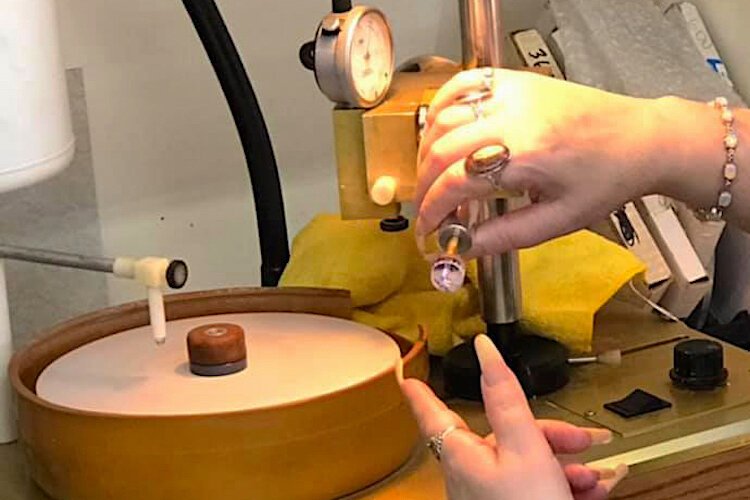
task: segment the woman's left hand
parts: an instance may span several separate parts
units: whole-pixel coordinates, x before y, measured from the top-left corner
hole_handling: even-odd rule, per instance
[[[606,442],[610,436],[608,431],[599,429],[583,429],[563,422],[535,420],[520,385],[490,340],[485,336],[479,336],[475,342],[482,369],[482,388],[487,416],[493,433],[484,439],[470,431],[464,420],[445,406],[427,386],[416,380],[404,380],[402,387],[418,422],[422,434],[428,439],[453,426],[458,429],[445,435],[441,459],[449,500],[555,500],[572,498],[576,500],[604,500],[628,470],[624,466],[614,470],[596,470],[577,463],[564,464],[558,456],[581,453],[594,444]]]

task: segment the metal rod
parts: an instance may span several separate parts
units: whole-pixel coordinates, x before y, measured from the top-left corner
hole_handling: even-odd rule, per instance
[[[39,249],[20,247],[8,245],[0,245],[0,258],[45,264],[63,267],[75,268],[100,272],[113,273],[114,259],[101,257],[96,257]]]
[[[481,67],[502,67],[503,61],[502,1],[498,0],[460,0],[461,32],[464,69],[471,69]]]
[[[520,320],[521,305],[520,273],[519,269],[518,254],[515,250],[499,255],[492,255],[481,257],[478,261],[478,267],[480,290],[480,304],[483,319],[489,324],[509,324]],[[484,221],[501,216],[509,211],[509,199],[500,199],[483,203],[480,221]]]
[[[459,0],[461,23],[463,58],[464,69],[472,69],[480,67],[502,67],[503,60],[502,0]],[[518,256],[515,250],[500,255],[483,257],[479,260],[480,302],[483,320],[489,324],[508,324],[516,322],[520,317],[521,309],[520,273],[518,267]],[[501,199],[486,202],[481,209],[480,222],[502,216],[509,211],[509,201]]]
[[[590,357],[586,357],[572,358],[568,359],[568,363],[571,364],[587,364],[594,363],[598,361],[598,357],[596,356],[588,356]]]
[[[659,341],[650,342],[640,345],[622,350],[622,354],[625,355],[630,354],[657,347],[670,344],[689,339],[691,337],[688,335],[681,335],[675,337]]]

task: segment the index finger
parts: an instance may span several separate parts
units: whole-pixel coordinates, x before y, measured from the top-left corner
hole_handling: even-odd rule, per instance
[[[482,371],[481,383],[486,415],[497,441],[499,450],[504,448],[519,453],[527,453],[536,447],[549,447],[529,407],[524,393],[518,381],[490,339],[484,335],[480,335],[475,339],[475,344]]]
[[[425,194],[438,177],[450,166],[458,161],[463,161],[474,152],[483,147],[495,145],[501,141],[500,132],[502,125],[497,119],[491,122],[485,121],[475,121],[452,130],[444,135],[431,145],[417,169],[418,181],[414,197],[415,206],[420,207]]]
[[[477,90],[484,86],[485,79],[481,70],[477,69],[460,72],[452,78],[440,88],[431,101],[427,117],[427,129],[432,125],[440,112],[444,109],[452,105],[456,99],[473,90]]]

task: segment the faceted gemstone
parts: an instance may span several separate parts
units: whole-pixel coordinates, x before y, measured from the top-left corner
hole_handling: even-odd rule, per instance
[[[731,133],[726,136],[726,137],[724,141],[725,147],[729,149],[733,149],[737,147],[738,143],[738,138],[736,134],[735,133]]]
[[[715,101],[716,105],[723,107],[729,106],[728,105],[728,100],[724,97],[718,97]]]
[[[736,164],[732,163],[729,163],[725,165],[724,171],[724,175],[725,179],[729,180],[733,180],[736,179],[737,175],[737,168]]]
[[[455,293],[463,287],[466,275],[466,268],[463,261],[454,257],[447,256],[443,256],[433,263],[431,273],[431,281],[433,285],[437,290],[448,293]]]
[[[723,208],[726,208],[730,206],[732,201],[732,196],[731,192],[727,191],[722,191],[719,196],[718,205]]]
[[[734,115],[732,111],[728,109],[723,111],[721,116],[722,120],[725,124],[731,125],[734,121]]]

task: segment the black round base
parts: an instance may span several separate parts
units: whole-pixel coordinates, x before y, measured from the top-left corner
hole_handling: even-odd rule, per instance
[[[675,386],[682,389],[686,389],[694,391],[706,391],[715,389],[726,385],[728,377],[728,371],[726,368],[722,368],[720,372],[715,376],[710,377],[681,377],[676,369],[671,369],[669,373],[671,379]]]
[[[229,375],[240,372],[247,367],[247,359],[242,359],[238,361],[217,365],[203,365],[196,363],[189,363],[190,371],[195,375],[207,377],[213,377]]]
[[[552,340],[533,335],[519,335],[510,339],[504,338],[502,343],[493,338],[496,344],[501,343],[500,349],[508,366],[512,369],[528,397],[539,396],[553,392],[565,386],[569,382],[568,367],[568,352],[562,345]],[[467,342],[456,347],[447,354],[443,361],[443,371],[445,390],[450,396],[479,401],[481,400],[480,369],[479,362],[472,342]]]

